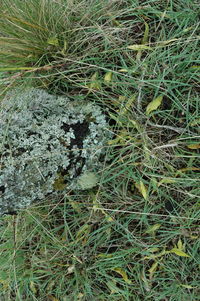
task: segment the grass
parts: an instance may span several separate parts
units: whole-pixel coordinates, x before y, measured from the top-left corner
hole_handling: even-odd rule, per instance
[[[47,300],[51,301],[82,300],[129,300],[171,300],[176,301],[199,300],[199,180],[200,168],[199,164],[200,112],[199,81],[200,60],[199,43],[199,7],[197,1],[184,0],[168,1],[149,0],[145,1],[49,1],[45,0],[23,1],[15,0],[11,10],[8,0],[1,0],[0,37],[0,62],[2,74],[1,84],[2,98],[8,89],[18,85],[32,85],[46,89],[51,93],[67,95],[73,99],[88,99],[101,105],[110,117],[110,128],[116,136],[108,143],[105,163],[99,174],[101,180],[97,188],[80,193],[71,191],[59,199],[49,199],[20,212],[15,216],[5,216],[1,218],[0,273],[0,300]],[[154,109],[146,114],[147,107],[154,99]],[[132,45],[142,45],[140,51],[128,49]],[[162,100],[159,106],[155,109],[155,99],[160,96]]]

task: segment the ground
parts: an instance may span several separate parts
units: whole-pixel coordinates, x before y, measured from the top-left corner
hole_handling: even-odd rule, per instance
[[[109,121],[109,129],[115,137],[106,144],[107,152],[98,175],[100,180],[97,187],[82,192],[69,191],[57,200],[49,195],[42,205],[37,204],[17,214],[1,218],[0,273],[0,295],[2,300],[37,300],[62,301],[119,300],[138,301],[149,300],[172,301],[199,300],[199,199],[200,113],[199,80],[200,63],[199,40],[199,2],[190,0],[160,1],[153,0],[141,1],[137,0],[93,1],[80,0],[68,1],[31,0],[27,1],[13,0],[15,4],[11,9],[8,0],[1,0],[0,45],[1,97],[10,89],[18,85],[35,86],[44,89],[53,94],[66,95],[76,101],[88,100],[101,106]]]

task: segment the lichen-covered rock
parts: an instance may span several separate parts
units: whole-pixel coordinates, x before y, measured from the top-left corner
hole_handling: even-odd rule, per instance
[[[84,178],[88,179],[88,171],[91,179],[91,172],[100,165],[100,158],[109,135],[105,116],[101,111],[100,107],[89,103],[85,104],[72,102],[68,99],[63,97],[56,97],[47,93],[43,90],[31,88],[22,93],[17,90],[13,91],[7,95],[1,106],[0,117],[0,214],[26,207],[35,201],[43,200],[49,194],[61,190],[69,188],[84,189]],[[86,183],[86,189],[90,187],[90,184]],[[93,178],[91,186],[96,183]]]

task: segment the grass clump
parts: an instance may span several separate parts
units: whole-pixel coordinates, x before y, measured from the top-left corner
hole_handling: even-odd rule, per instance
[[[5,90],[14,85],[31,84],[45,88],[51,93],[64,94],[73,99],[98,103],[105,111],[110,121],[110,130],[115,137],[107,143],[107,152],[105,166],[97,173],[100,180],[99,186],[84,192],[70,191],[59,199],[49,196],[42,205],[33,207],[21,212],[16,216],[5,216],[1,221],[1,269],[0,278],[2,299],[13,300],[134,300],[198,300],[199,290],[198,280],[199,268],[199,171],[199,135],[200,111],[199,88],[199,8],[197,2],[188,0],[166,1],[145,1],[77,1],[85,10],[78,10],[85,18],[79,19],[78,14],[71,14],[71,20],[78,19],[77,24],[71,27],[75,32],[65,54],[59,52],[63,50],[65,37],[60,48],[51,44],[55,52],[42,51],[36,60],[18,60],[16,66],[37,68],[4,74],[5,79],[1,81]],[[75,1],[51,1],[51,5],[62,6],[64,2],[73,6],[71,11],[63,10],[64,17],[75,11]],[[62,28],[64,23],[55,22],[52,15],[52,26]],[[2,60],[2,67],[10,66],[6,56]],[[55,38],[54,31],[43,39]],[[25,20],[31,23],[31,16],[24,15]],[[15,0],[16,8],[20,7],[19,1]],[[48,2],[38,1],[37,5]]]
[[[102,42],[108,45],[112,42],[117,42],[117,35],[118,29],[114,31],[110,28],[112,21],[111,11],[114,15],[117,5],[117,1],[113,4],[108,1],[93,1],[92,6],[90,1],[69,1],[65,0],[57,1],[44,0],[30,1],[24,1],[23,3],[19,0],[14,2],[11,8],[10,3],[6,0],[1,0],[1,19],[0,19],[1,33],[0,43],[1,66],[10,68],[21,67],[42,66],[56,60],[66,58],[74,58],[79,59],[88,56],[88,51],[94,55],[99,50],[98,46],[101,46]]]

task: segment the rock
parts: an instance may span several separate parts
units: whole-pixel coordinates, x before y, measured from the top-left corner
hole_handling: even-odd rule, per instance
[[[107,139],[111,139],[107,126],[106,119],[99,106],[88,103],[73,102],[67,98],[54,96],[49,94],[43,90],[32,88],[24,91],[16,90],[8,94],[1,105],[0,120],[0,214],[16,211],[18,209],[25,208],[36,201],[42,201],[50,194],[62,192],[68,189],[87,189],[97,185],[97,178],[91,179],[91,174],[99,169],[101,165],[101,161]],[[84,186],[84,178],[88,181]]]

